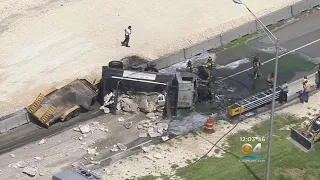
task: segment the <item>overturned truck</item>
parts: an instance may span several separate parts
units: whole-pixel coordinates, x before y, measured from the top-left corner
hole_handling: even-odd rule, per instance
[[[117,105],[119,94],[127,93],[129,92],[133,94],[141,92],[156,92],[165,94],[165,106],[164,113],[167,117],[176,116],[177,114],[178,92],[178,83],[176,79],[174,74],[164,74],[152,72],[144,72],[129,70],[124,70],[122,65],[117,66],[119,67],[114,67],[102,66],[102,77],[100,82],[99,93],[98,99],[100,104],[104,104],[105,97],[112,93],[115,95],[114,103],[112,104],[111,113],[115,113]]]

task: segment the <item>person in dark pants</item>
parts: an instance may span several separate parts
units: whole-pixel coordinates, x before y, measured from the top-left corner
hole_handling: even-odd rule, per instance
[[[304,77],[303,87],[303,91],[300,98],[301,98],[301,103],[308,103],[309,97],[309,93],[311,89],[311,85],[308,79],[306,78],[308,77]]]
[[[123,42],[121,42],[122,46],[130,47],[129,44],[130,36],[132,31],[131,26],[127,26],[129,27],[124,30],[125,32],[125,38]]]
[[[282,101],[287,102],[288,87],[288,82],[287,84],[286,80],[282,86],[282,89],[280,93],[280,98],[279,102],[282,103],[284,102]]]

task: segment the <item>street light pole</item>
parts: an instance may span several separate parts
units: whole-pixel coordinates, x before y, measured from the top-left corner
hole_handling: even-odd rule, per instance
[[[273,127],[275,111],[275,98],[276,94],[277,76],[278,69],[279,49],[279,40],[264,24],[248,7],[248,6],[241,2],[243,1],[240,0],[233,0],[233,2],[237,4],[241,4],[245,6],[250,13],[252,14],[256,21],[263,30],[267,35],[268,37],[275,46],[276,50],[275,66],[274,73],[273,91],[272,98],[271,115],[270,119],[269,128],[268,148],[267,162],[266,169],[266,180],[269,180],[270,178],[270,167],[271,161],[272,147]],[[273,41],[275,40],[276,42]]]

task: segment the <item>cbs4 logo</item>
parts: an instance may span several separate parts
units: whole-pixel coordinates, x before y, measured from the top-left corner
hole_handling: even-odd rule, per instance
[[[247,143],[245,144],[243,144],[242,147],[241,152],[246,155],[248,155],[252,153],[261,154],[262,154],[262,148],[261,143],[258,143],[253,149],[253,146],[251,144]]]

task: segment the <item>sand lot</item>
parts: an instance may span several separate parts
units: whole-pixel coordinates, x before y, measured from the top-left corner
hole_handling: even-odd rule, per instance
[[[115,0],[106,1],[102,0],[51,0],[1,0],[0,5],[0,80],[1,84],[0,89],[0,116],[14,111],[30,104],[39,93],[53,86],[63,85],[79,77],[99,77],[102,65],[106,65],[111,60],[118,60],[126,56],[135,54],[151,60],[155,59],[211,37],[222,32],[240,25],[252,19],[250,15],[245,8],[235,4],[230,0],[208,1],[175,0],[149,1],[137,0],[133,1]],[[252,10],[260,16],[292,4],[300,0],[244,0]],[[123,31],[129,25],[133,26],[130,48],[121,47],[120,43],[123,39]]]

